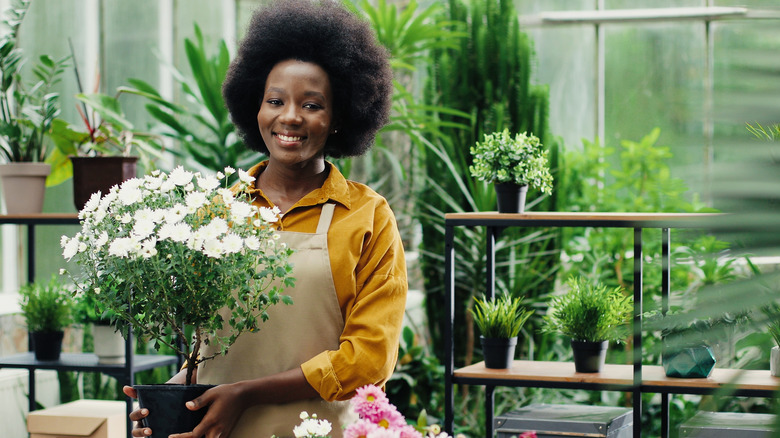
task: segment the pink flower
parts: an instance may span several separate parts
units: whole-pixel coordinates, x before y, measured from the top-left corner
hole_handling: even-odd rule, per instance
[[[370,432],[375,430],[379,428],[377,425],[365,419],[360,419],[346,427],[343,434],[344,438],[367,438]]]
[[[535,431],[528,431],[523,433],[518,437],[521,438],[537,438],[537,435]]]
[[[396,407],[391,404],[387,404],[382,409],[367,418],[379,426],[386,429],[395,429],[404,427],[406,425],[406,421],[401,413],[397,411]]]
[[[355,412],[363,418],[372,418],[378,411],[385,409],[390,403],[385,393],[378,387],[374,385],[367,385],[357,389],[356,394],[351,400]]]
[[[379,428],[371,432],[370,432],[367,438],[399,438],[399,432],[396,430],[391,430]]]
[[[399,429],[400,434],[400,438],[423,438],[423,435],[412,426],[410,425],[405,425]]]

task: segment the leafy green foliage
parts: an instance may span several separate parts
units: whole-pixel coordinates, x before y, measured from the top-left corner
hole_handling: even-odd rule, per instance
[[[535,312],[535,311],[526,309],[521,298],[514,298],[508,295],[503,295],[499,298],[488,299],[484,296],[482,299],[474,298],[476,304],[470,311],[478,328],[483,336],[487,338],[512,338],[518,336],[528,318]]]
[[[15,0],[3,21],[10,31],[0,39],[0,153],[7,162],[39,162],[44,160],[48,154],[45,138],[51,127],[52,122],[60,113],[58,93],[52,92],[52,87],[58,83],[68,61],[65,57],[56,61],[47,55],[40,56],[32,71],[35,81],[26,85],[22,79],[22,68],[25,62],[22,49],[17,46],[17,38],[20,25],[26,14],[30,4],[29,0]]]
[[[552,191],[552,179],[547,158],[548,151],[543,149],[538,137],[525,133],[518,133],[512,138],[507,128],[499,133],[486,134],[483,141],[478,143],[470,149],[473,159],[473,163],[469,168],[473,177],[488,182],[513,182],[519,185],[528,185],[532,188],[536,188],[548,194]]]
[[[545,330],[549,332],[557,332],[575,340],[592,341],[596,342],[605,340],[620,342],[626,334],[625,326],[633,314],[633,296],[625,294],[621,287],[610,288],[600,283],[594,283],[583,277],[570,277],[567,281],[569,291],[565,294],[552,297],[550,301],[550,309],[544,318],[546,323]]]
[[[221,89],[230,61],[230,56],[226,43],[220,40],[217,53],[212,56],[208,56],[201,29],[195,24],[195,40],[184,38],[185,52],[191,72],[189,76],[174,69],[174,77],[179,84],[182,97],[187,100],[187,104],[181,104],[165,98],[151,85],[139,79],[129,79],[130,87],[120,87],[119,91],[135,94],[146,98],[149,102],[145,107],[149,113],[158,123],[154,130],[165,136],[176,140],[181,147],[166,150],[176,157],[193,160],[198,167],[216,172],[228,167],[239,168],[247,168],[259,161],[260,155],[246,147],[237,135],[222,98]]]
[[[20,306],[29,332],[52,332],[61,331],[71,323],[71,311],[72,303],[69,291],[61,284],[56,276],[53,276],[47,284],[37,283],[26,284],[20,288]]]

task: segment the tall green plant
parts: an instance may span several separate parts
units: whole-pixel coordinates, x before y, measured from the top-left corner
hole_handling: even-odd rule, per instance
[[[554,173],[559,165],[560,156],[547,124],[547,87],[532,84],[533,48],[529,37],[520,30],[513,2],[506,0],[449,0],[445,13],[437,16],[441,27],[463,29],[469,36],[458,41],[458,48],[438,48],[433,50],[427,78],[426,104],[459,110],[468,117],[441,112],[437,113],[443,136],[423,143],[424,148],[418,151],[426,179],[423,189],[416,194],[416,213],[422,228],[421,262],[434,343],[442,345],[439,329],[445,316],[439,303],[444,301],[442,258],[444,253],[443,216],[446,212],[495,211],[495,196],[492,186],[469,175],[470,150],[485,134],[505,130],[534,133],[550,150],[550,162]],[[498,290],[509,295],[527,294],[530,300],[547,290],[557,268],[557,231],[526,229],[505,230],[497,259],[500,277],[508,280],[498,283]],[[455,302],[461,304],[456,309],[456,320],[468,323],[456,325],[456,339],[468,339],[459,345],[455,355],[459,363],[468,362],[473,352],[474,338],[465,303],[471,303],[475,290],[484,290],[484,245],[486,237],[483,230],[458,230],[456,237],[456,282]],[[545,210],[555,210],[557,196],[555,187],[552,196],[529,201],[527,206]],[[523,262],[530,262],[519,270],[516,265]]]
[[[246,168],[261,159],[259,154],[246,148],[236,133],[222,98],[221,89],[230,61],[230,56],[226,43],[220,40],[216,54],[209,57],[199,25],[194,24],[195,39],[185,38],[184,43],[185,52],[190,70],[189,76],[172,67],[173,76],[180,86],[181,97],[189,101],[185,104],[163,97],[159,91],[151,85],[139,79],[128,79],[129,87],[120,87],[120,91],[136,94],[146,98],[150,101],[145,107],[149,113],[158,123],[159,133],[177,141],[180,147],[168,150],[176,157],[187,160],[201,168],[217,172],[228,166],[235,168]]]

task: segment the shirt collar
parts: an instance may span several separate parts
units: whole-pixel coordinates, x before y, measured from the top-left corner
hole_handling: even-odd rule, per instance
[[[312,191],[296,203],[296,207],[301,206],[309,206],[323,204],[329,201],[338,202],[349,210],[351,206],[347,181],[338,169],[331,162],[327,161],[326,162],[330,169],[328,176],[321,187]],[[257,164],[248,170],[249,175],[257,178],[268,165],[267,160]],[[252,196],[262,196],[267,200],[261,190],[254,188],[249,189]]]

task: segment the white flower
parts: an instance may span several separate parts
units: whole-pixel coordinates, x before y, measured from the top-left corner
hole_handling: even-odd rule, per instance
[[[255,177],[252,176],[247,172],[241,169],[238,170],[239,180],[242,182],[248,185],[255,181]]]
[[[302,411],[299,416],[300,419],[303,420],[307,419],[309,417],[309,413],[308,415],[307,411]]]
[[[232,220],[236,222],[240,222],[254,215],[256,208],[250,204],[243,202],[234,202],[231,207],[231,216]]]
[[[185,198],[185,202],[190,212],[193,212],[198,209],[204,206],[208,200],[206,194],[202,192],[192,192],[187,194]]]
[[[190,182],[183,187],[185,191],[190,192],[192,192],[195,188],[194,184],[191,182]]]
[[[174,189],[177,185],[170,179],[165,179],[167,180],[163,181],[159,189],[161,193],[167,193]]]
[[[180,186],[184,186],[191,182],[193,177],[193,173],[185,170],[182,166],[178,166],[170,173],[169,177],[169,181],[172,181],[175,185]]]
[[[260,239],[256,236],[252,235],[252,236],[247,237],[244,241],[245,246],[250,250],[255,251],[259,249],[261,245],[261,243]]]
[[[157,239],[153,237],[142,243],[142,258],[150,258],[158,254],[156,247]]]
[[[261,217],[264,221],[268,223],[272,223],[276,222],[279,218],[279,214],[280,212],[279,208],[275,206],[273,209],[266,207],[260,207],[259,209]]]
[[[123,215],[119,217],[120,222],[124,223],[122,224],[127,224],[131,222],[132,220],[132,216],[128,213],[124,213]]]
[[[63,247],[63,257],[68,261],[78,253],[79,245],[79,238],[78,240],[79,234],[77,236],[69,240]]]
[[[220,181],[216,177],[210,176],[205,177],[198,177],[196,180],[199,187],[204,190],[210,192],[216,189],[220,186]]]
[[[138,238],[143,239],[154,233],[155,229],[155,224],[152,220],[148,219],[142,219],[136,221],[133,227],[132,234]]]
[[[61,276],[66,274],[68,272],[63,268],[62,267],[59,271],[59,275],[61,275]]]
[[[239,236],[233,233],[228,233],[223,240],[223,250],[225,254],[230,254],[240,252],[243,248],[243,239]]]
[[[93,246],[99,248],[103,247],[108,241],[109,237],[107,232],[103,231],[98,237],[95,241]]]
[[[136,241],[134,239],[127,237],[123,238],[119,238],[110,243],[109,248],[109,255],[115,256],[121,258],[125,258],[129,256],[131,251],[134,249]]]
[[[221,258],[223,251],[223,244],[219,239],[213,238],[211,239],[206,239],[203,244],[203,252],[206,256],[214,258]]]
[[[191,236],[192,231],[189,225],[185,223],[180,222],[175,224],[171,225],[172,230],[170,235],[170,239],[176,242],[185,242],[189,240]]]
[[[225,175],[229,176],[235,173],[235,169],[229,166],[228,166],[224,168],[224,171]]]
[[[124,205],[131,205],[139,202],[143,200],[143,195],[142,191],[138,188],[132,186],[128,188],[121,188],[118,195],[120,202]]]
[[[222,198],[224,203],[229,206],[233,203],[234,199],[234,195],[233,193],[230,189],[224,188],[222,188],[216,191]]]
[[[186,217],[187,213],[186,207],[182,204],[177,204],[170,208],[163,216],[163,220],[167,223],[174,223],[178,222],[182,220]]]
[[[162,184],[164,178],[152,176],[149,176],[145,178],[145,180],[144,187],[149,190],[151,191],[155,191],[159,189]]]
[[[139,210],[138,210],[133,214],[133,218],[137,221],[148,220],[153,220],[154,215],[152,210],[149,208],[143,208]]]
[[[223,219],[218,217],[213,219],[210,223],[200,228],[201,235],[205,240],[219,238],[228,231],[228,227],[227,222]]]
[[[82,211],[90,212],[95,211],[98,207],[100,203],[101,195],[101,191],[96,191],[98,192],[93,193],[87,202],[82,209]]]
[[[216,175],[216,177],[220,180],[224,179],[225,177],[224,173],[220,171],[218,171]]]

